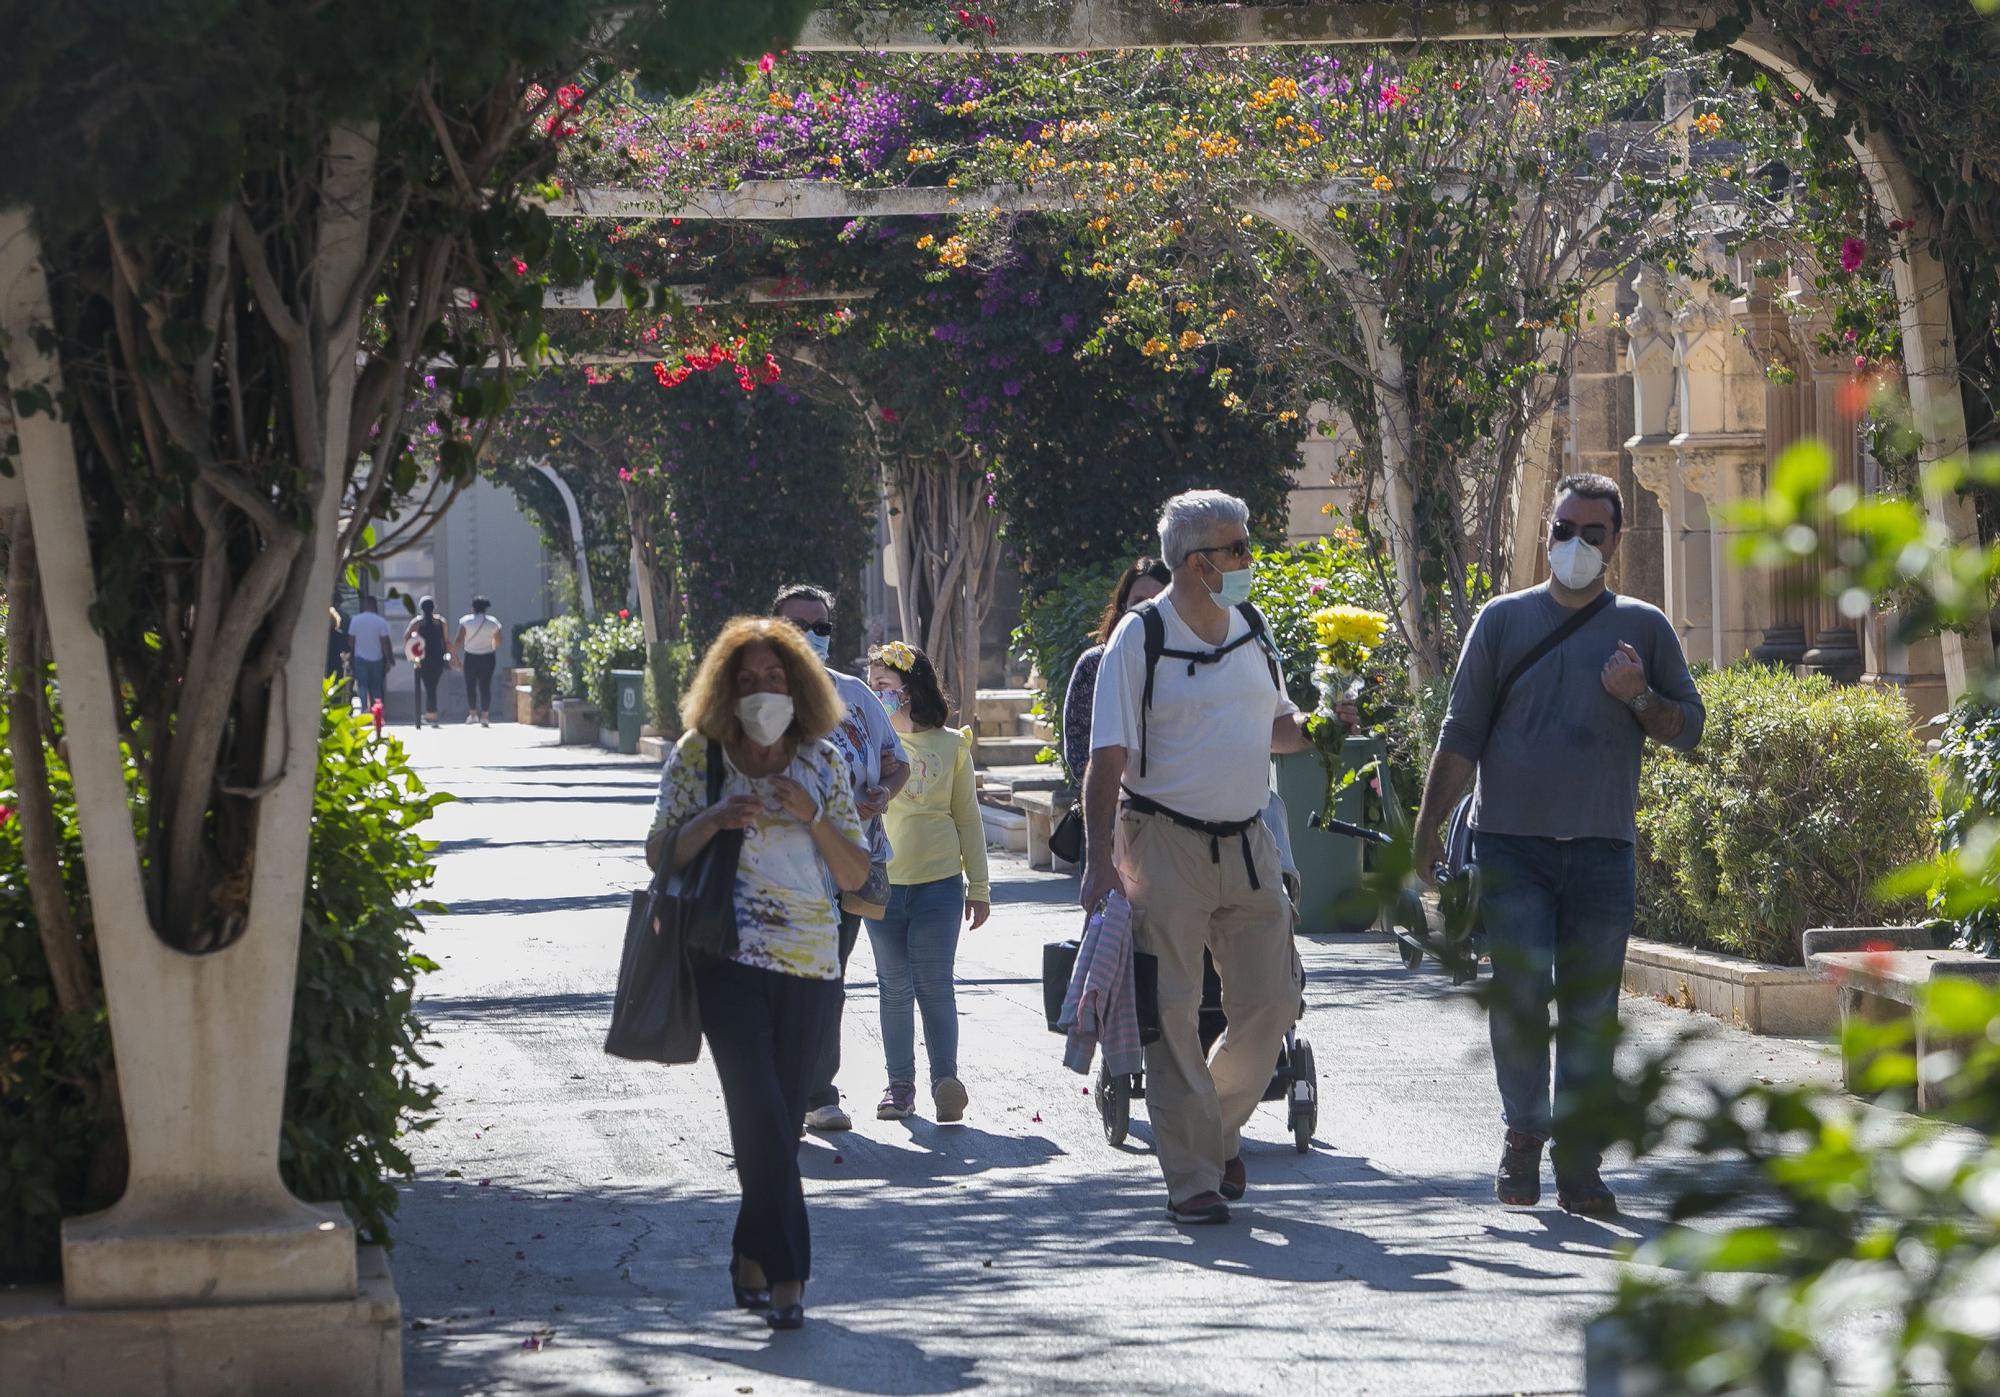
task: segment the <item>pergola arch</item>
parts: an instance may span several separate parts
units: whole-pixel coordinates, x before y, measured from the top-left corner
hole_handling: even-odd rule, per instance
[[[1735,4],[1701,3],[1667,8],[1652,0],[1471,0],[1437,8],[1415,0],[1327,0],[1283,7],[1187,6],[1169,12],[1152,0],[1078,0],[1065,10],[1042,9],[1009,17],[996,33],[940,33],[912,12],[823,10],[810,17],[795,46],[799,51],[1069,53],[1149,48],[1372,45],[1416,42],[1642,38],[1651,35],[1693,36],[1725,25],[1728,43],[1824,109],[1832,110],[1837,92],[1810,68],[1797,48],[1760,19],[1744,25]],[[1894,264],[1907,380],[1920,437],[1919,464],[1926,466],[1963,453],[1970,437],[1958,384],[1958,357],[1943,268],[1934,253],[1937,217],[1886,133],[1873,131],[1847,137],[1878,201],[1891,219],[1902,223]],[[1995,659],[1989,628],[1981,615],[1963,635],[1947,631],[1941,638],[1947,691],[1955,701]],[[1957,545],[1977,546],[1979,539],[1971,502],[1926,487],[1925,509]]]

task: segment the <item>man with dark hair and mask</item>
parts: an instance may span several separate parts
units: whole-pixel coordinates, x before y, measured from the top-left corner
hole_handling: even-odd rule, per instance
[[[887,872],[891,849],[880,817],[910,776],[907,755],[880,699],[862,679],[833,669],[828,662],[834,628],[834,595],[826,589],[806,584],[789,584],[777,590],[771,614],[796,626],[824,664],[847,713],[827,738],[847,760],[855,796],[855,804],[867,834],[871,855],[870,881],[856,894],[842,894],[839,930],[839,957],[843,975],[865,914],[880,915],[888,893]],[[853,1124],[834,1083],[840,1064],[841,1013],[839,1004],[828,1018],[804,1125],[822,1131],[846,1130]]]
[[[1586,1216],[1616,1213],[1616,1199],[1599,1176],[1603,1146],[1591,1107],[1612,1085],[1618,997],[1635,904],[1635,811],[1642,754],[1647,738],[1686,752],[1698,742],[1706,715],[1672,624],[1655,606],[1610,592],[1604,576],[1622,538],[1623,504],[1617,483],[1599,474],[1576,474],[1558,481],[1547,530],[1548,582],[1488,601],[1466,637],[1415,827],[1418,868],[1429,876],[1443,860],[1442,828],[1468,782],[1477,777],[1470,808],[1471,860],[1480,875],[1480,917],[1494,964],[1490,1030],[1506,1137],[1494,1191],[1501,1204],[1527,1207],[1541,1200],[1542,1150],[1550,1140],[1560,1207]],[[1551,1098],[1549,1004],[1553,997],[1558,1010]]]

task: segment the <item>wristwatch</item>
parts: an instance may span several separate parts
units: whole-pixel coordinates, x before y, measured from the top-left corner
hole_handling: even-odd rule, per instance
[[[1627,701],[1627,705],[1634,714],[1642,717],[1655,707],[1658,696],[1648,687]]]

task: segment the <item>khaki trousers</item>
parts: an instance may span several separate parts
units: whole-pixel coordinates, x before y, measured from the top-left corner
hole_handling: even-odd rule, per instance
[[[1178,1202],[1218,1188],[1224,1163],[1239,1152],[1239,1134],[1270,1082],[1285,1033],[1296,1017],[1300,986],[1290,934],[1291,913],[1274,839],[1261,821],[1216,847],[1208,837],[1163,817],[1124,810],[1119,821],[1119,867],[1135,909],[1135,949],[1157,957],[1161,1038],[1146,1049],[1148,1116],[1170,1200]],[[1205,947],[1212,954],[1222,985],[1227,1029],[1205,1062],[1197,1033]],[[1260,886],[1252,889],[1244,858],[1247,839]]]

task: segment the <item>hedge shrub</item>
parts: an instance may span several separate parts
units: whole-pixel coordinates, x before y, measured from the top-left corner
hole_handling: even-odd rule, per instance
[[[585,672],[582,645],[586,629],[585,621],[574,615],[562,615],[522,632],[520,638],[524,660],[535,670],[534,697],[538,707],[544,707],[557,697],[570,698],[583,697],[586,692]]]
[[[643,671],[648,663],[642,620],[622,611],[600,616],[589,627],[579,642],[586,694],[607,723],[615,722],[618,709],[612,670]]]
[[[416,830],[448,796],[426,792],[400,745],[330,707],[323,720],[280,1153],[282,1177],[303,1199],[342,1203],[365,1241],[386,1243],[398,1198],[389,1177],[412,1172],[399,1140],[407,1131],[425,1129],[436,1090],[419,1079],[421,1027],[412,1008],[415,978],[436,965],[411,949],[410,938],[434,904],[414,900],[433,877],[428,845]],[[113,1201],[89,1168],[102,1145],[92,1087],[107,1065],[112,1048],[103,1011],[68,1017],[56,1013],[21,862],[18,825],[0,818],[0,1281],[45,1280],[57,1273],[60,1219]],[[51,752],[51,777],[72,906],[87,917],[81,852],[68,773]],[[16,803],[4,710],[0,710],[0,808]]]
[[[1638,813],[1638,933],[1656,939],[1788,965],[1801,964],[1801,934],[1809,927],[1906,922],[1921,916],[1921,898],[1879,902],[1873,891],[1880,878],[1932,853],[1937,806],[1925,751],[1911,731],[1909,712],[1895,691],[1834,685],[1824,678],[1749,663],[1696,676],[1707,708],[1706,730],[1696,750],[1687,756],[1650,744],[1642,773]]]

